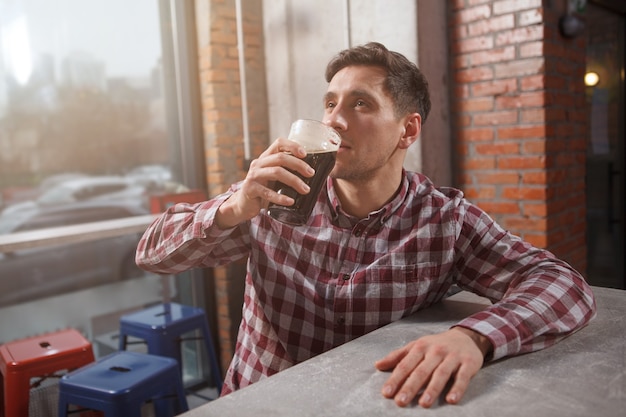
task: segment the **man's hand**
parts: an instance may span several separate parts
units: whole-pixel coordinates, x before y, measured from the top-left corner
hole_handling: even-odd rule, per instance
[[[376,362],[375,367],[381,371],[394,370],[382,388],[383,395],[388,398],[393,398],[398,406],[406,406],[423,390],[418,402],[421,407],[429,408],[443,391],[449,380],[453,378],[453,383],[445,398],[448,403],[454,404],[459,402],[464,394],[469,384],[470,380],[481,368],[485,357],[491,350],[492,346],[488,339],[478,333],[462,327],[455,327],[443,333],[422,337],[397,350],[393,351],[384,358]]]
[[[292,172],[297,172],[305,177],[311,177],[314,173],[313,169],[302,159],[306,156],[305,150],[297,143],[280,137],[274,142],[256,159],[252,161],[246,177],[240,189],[219,207],[215,220],[217,225],[222,229],[232,227],[257,215],[261,209],[266,207],[270,202],[287,206],[293,204],[294,200],[289,197],[279,194],[270,187],[275,181],[279,181],[293,188],[301,194],[307,194],[310,190],[309,186]]]

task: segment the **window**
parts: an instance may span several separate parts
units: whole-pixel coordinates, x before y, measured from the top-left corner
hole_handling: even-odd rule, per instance
[[[202,136],[198,125],[200,109],[196,98],[195,52],[192,3],[175,0],[0,0],[0,235],[148,214],[150,196],[172,186],[202,189],[203,167],[195,165]],[[68,326],[84,331],[94,344],[98,356],[117,348],[114,339],[120,314],[161,301],[164,293],[169,293],[173,300],[197,305],[204,292],[201,279],[192,273],[182,277],[161,279],[138,270],[134,264],[134,252],[140,235],[135,234],[0,253],[0,343]],[[197,375],[196,370],[185,368],[186,375]]]

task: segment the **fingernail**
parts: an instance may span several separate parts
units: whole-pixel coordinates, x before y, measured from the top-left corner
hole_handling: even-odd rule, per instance
[[[315,171],[312,167],[308,167],[307,170],[307,172],[311,175],[312,175],[316,172]]]
[[[390,385],[385,385],[383,389],[383,394],[387,396],[391,395],[393,391],[393,387]]]
[[[405,404],[408,402],[408,397],[406,393],[401,393],[398,398],[400,402],[400,403]]]
[[[423,394],[421,400],[424,404],[430,405],[431,401],[431,396],[428,394]]]
[[[458,398],[458,395],[455,393],[450,393],[448,396],[448,402],[454,403],[457,402]]]

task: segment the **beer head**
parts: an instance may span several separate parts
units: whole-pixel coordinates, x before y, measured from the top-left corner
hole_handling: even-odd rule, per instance
[[[339,149],[341,138],[337,131],[321,122],[315,120],[299,119],[292,123],[289,135],[289,139],[298,143],[306,149],[307,153],[332,152]]]

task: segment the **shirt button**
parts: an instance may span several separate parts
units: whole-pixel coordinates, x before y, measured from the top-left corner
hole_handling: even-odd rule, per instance
[[[348,281],[350,279],[350,275],[348,274],[344,274],[342,277],[344,281]]]

